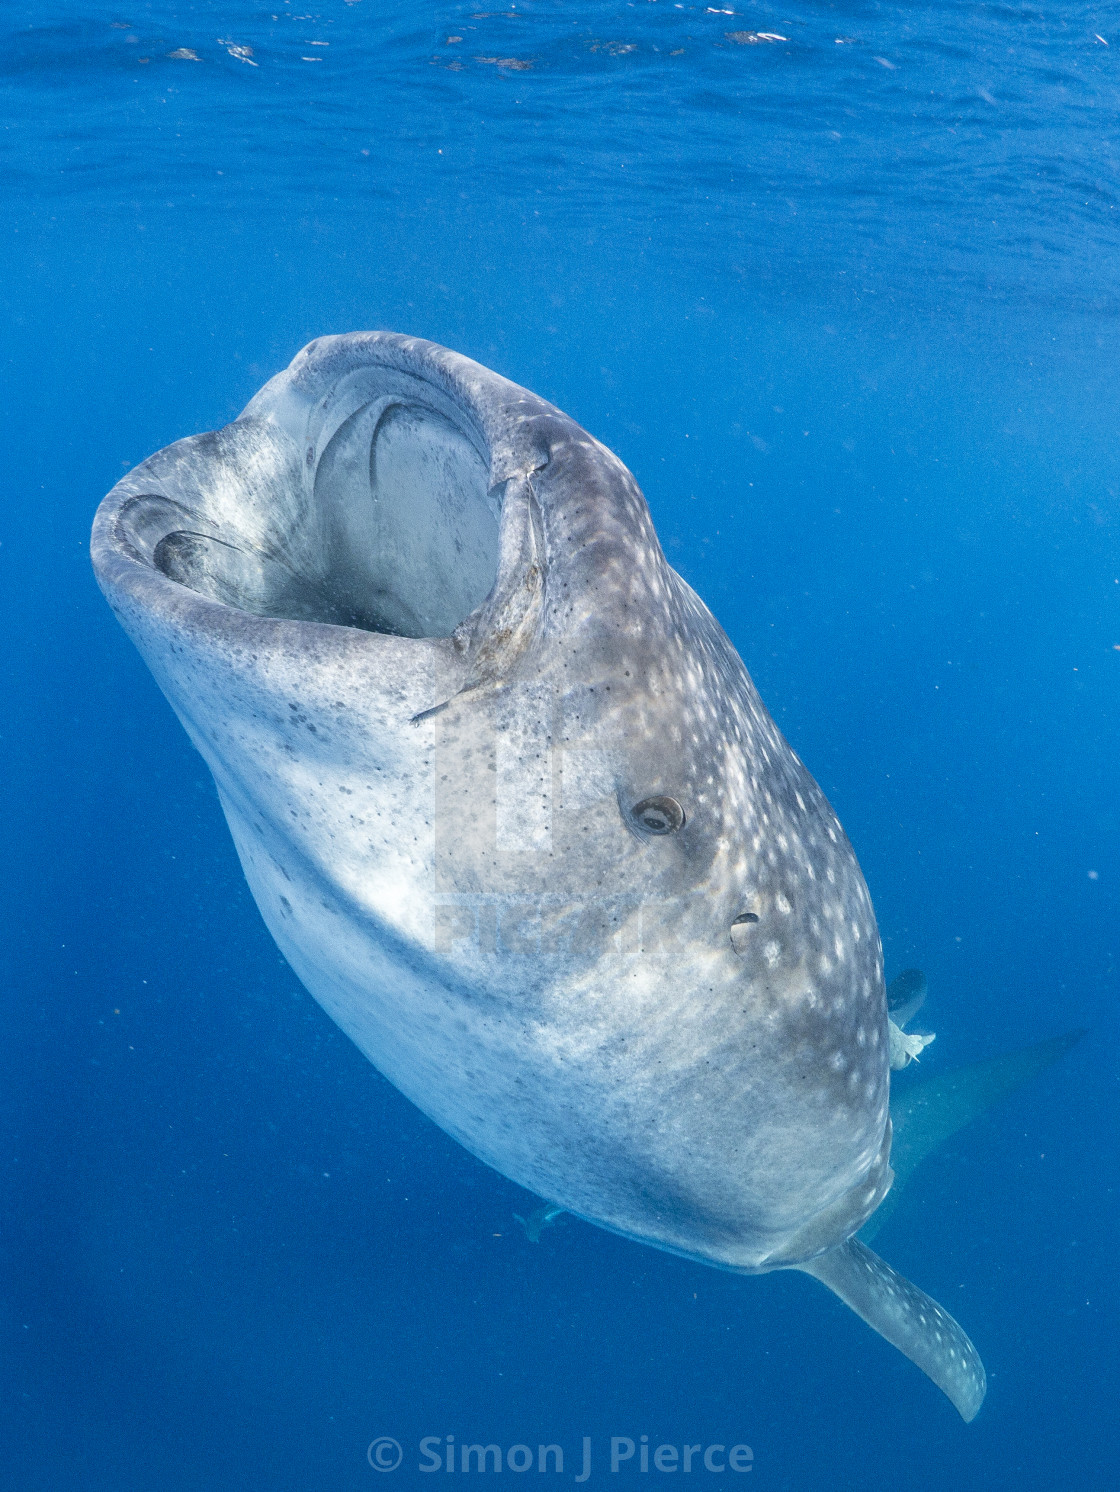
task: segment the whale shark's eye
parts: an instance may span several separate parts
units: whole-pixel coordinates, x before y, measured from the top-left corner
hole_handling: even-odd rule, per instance
[[[631,811],[636,826],[647,833],[659,835],[669,834],[680,829],[685,822],[685,814],[680,804],[674,798],[658,796],[642,800]]]
[[[750,933],[754,925],[760,921],[759,915],[752,911],[747,911],[736,917],[731,924],[730,935],[730,940],[735,951],[740,954],[746,951]]]

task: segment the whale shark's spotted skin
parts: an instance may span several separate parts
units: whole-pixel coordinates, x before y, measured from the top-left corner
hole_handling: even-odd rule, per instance
[[[278,944],[314,995],[392,1082],[474,1153],[554,1204],[623,1234],[722,1267],[751,1272],[797,1266],[817,1275],[926,1369],[970,1418],[983,1396],[983,1367],[952,1319],[850,1238],[890,1187],[887,1023],[880,943],[870,899],[852,849],[823,795],[774,725],[730,642],[699,598],[666,563],[638,485],[613,455],[552,406],[446,349],[390,334],[359,334],[314,342],[224,430],[177,443],[130,473],[100,507],[91,552],[101,585],[212,769],[250,887]]]

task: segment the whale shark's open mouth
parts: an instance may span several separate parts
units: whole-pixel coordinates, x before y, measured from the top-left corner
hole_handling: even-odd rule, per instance
[[[379,399],[365,403],[342,422],[318,450],[310,445],[302,461],[275,428],[258,421],[241,421],[236,450],[202,450],[198,486],[169,529],[166,500],[154,499],[164,513],[163,532],[150,551],[152,564],[169,578],[209,598],[256,615],[331,623],[413,638],[448,636],[488,596],[497,576],[499,504],[488,491],[488,468],[468,435],[443,414],[421,402]]]

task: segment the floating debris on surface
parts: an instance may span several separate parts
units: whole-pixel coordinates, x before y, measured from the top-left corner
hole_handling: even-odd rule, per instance
[[[533,66],[532,61],[523,59],[476,56],[474,60],[480,63],[497,66],[502,69],[519,71],[530,70]]]
[[[189,60],[197,62],[201,61],[199,54],[192,49],[186,47],[182,47],[166,54],[169,59],[176,60]]]
[[[762,43],[771,43],[786,42],[788,38],[777,33],[746,31],[725,32],[726,39],[740,45],[754,45]]]
[[[229,39],[218,38],[218,44],[224,47],[229,54],[238,60],[255,67],[260,66],[253,58],[253,49],[249,46],[236,43]]]

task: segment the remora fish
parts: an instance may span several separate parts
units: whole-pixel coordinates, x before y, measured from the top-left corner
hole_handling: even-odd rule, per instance
[[[749,1274],[790,1267],[815,1275],[921,1367],[970,1420],[986,1391],[981,1360],[953,1318],[853,1238],[891,1186],[887,1019],[880,942],[870,898],[851,846],[819,788],[774,725],[733,647],[701,600],[665,561],[640,489],[618,459],[556,408],[469,360],[423,341],[378,332],[316,340],[225,429],[178,442],[134,469],[102,502],[90,547],[99,583],[212,771],[251,891],[278,945],[313,995],[389,1079],[473,1154],[553,1204],[621,1234],[699,1261]]]

